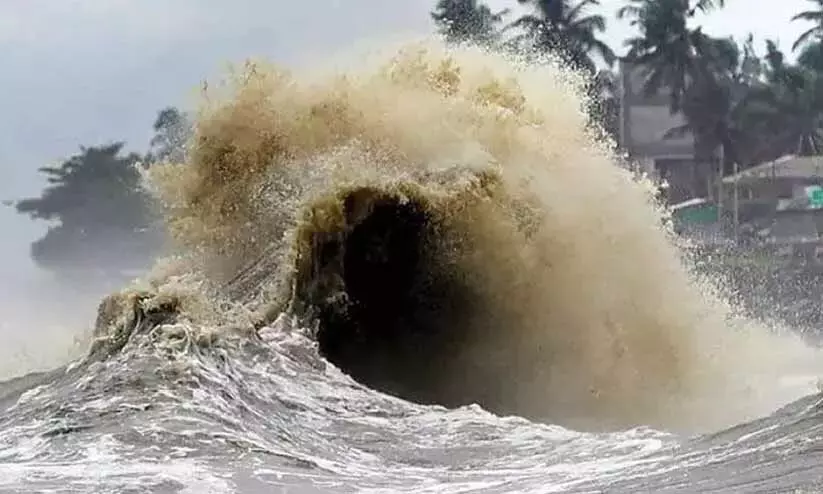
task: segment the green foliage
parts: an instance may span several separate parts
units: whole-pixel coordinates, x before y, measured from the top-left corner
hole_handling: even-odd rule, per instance
[[[823,72],[817,69],[818,59],[811,57],[801,57],[796,65],[787,65],[782,54],[770,45],[768,83],[761,86],[754,93],[751,101],[753,110],[750,117],[759,123],[758,130],[770,147],[781,153],[792,153],[802,155],[813,155],[823,153]]]
[[[41,167],[40,172],[46,175],[49,185],[39,198],[23,200],[17,203],[17,210],[21,213],[28,214],[37,219],[54,220],[69,223],[76,223],[85,221],[107,227],[121,224],[123,211],[133,215],[140,209],[134,206],[141,203],[137,189],[139,174],[134,165],[140,161],[140,156],[134,153],[124,156],[120,156],[124,143],[116,143],[105,146],[87,148],[81,147],[81,152],[56,167]]]
[[[498,41],[500,37],[498,27],[507,11],[493,13],[485,4],[480,4],[475,0],[439,0],[431,16],[437,26],[440,33],[449,43],[469,43],[485,45],[489,45]]]
[[[150,142],[149,151],[145,156],[135,153],[124,153],[124,143],[118,142],[96,147],[81,147],[79,152],[59,165],[39,168],[48,184],[39,197],[24,199],[13,204],[19,213],[28,215],[34,219],[49,221],[51,225],[44,237],[32,243],[32,257],[40,266],[62,275],[86,276],[94,272],[115,272],[144,268],[152,259],[162,243],[162,233],[151,197],[141,188],[139,167],[154,163],[170,162],[184,162],[186,153],[186,145],[192,133],[192,126],[185,114],[172,106],[159,111],[153,125],[154,135]]]
[[[689,20],[699,11],[706,12],[717,6],[722,6],[722,2],[675,0],[630,0],[629,4],[618,10],[618,18],[629,19],[631,24],[639,30],[639,35],[626,41],[628,52],[625,59],[645,72],[644,91],[650,95],[666,92],[672,113],[682,113],[688,123],[683,127],[669,130],[670,135],[687,132],[693,136],[696,167],[695,181],[692,185],[692,194],[705,195],[708,180],[717,168],[718,148],[732,152],[733,135],[737,132],[732,116],[738,112],[738,105],[744,98],[745,91],[741,86],[741,51],[732,39],[718,39],[703,33],[700,27],[689,27]],[[751,70],[751,61],[747,60],[747,70]]]
[[[137,167],[142,158],[134,153],[122,155],[123,142],[99,147],[81,148],[80,152],[58,166],[40,168],[49,184],[40,197],[25,199],[16,203],[17,211],[37,219],[46,220],[54,223],[43,238],[36,241],[32,247],[32,256],[39,265],[57,271],[76,271],[95,266],[99,268],[132,268],[147,262],[148,248],[157,239],[150,235],[152,225],[151,202],[139,186],[140,176]]]
[[[793,16],[792,21],[800,20],[813,23],[813,26],[802,33],[795,41],[792,49],[796,50],[805,46],[810,43],[817,42],[819,43],[823,37],[823,0],[808,0],[816,6],[816,9],[804,11]]]
[[[590,96],[588,109],[591,119],[591,123],[604,131],[616,142],[619,138],[620,116],[619,74],[610,70],[601,70],[595,75],[589,87]]]
[[[598,37],[606,30],[606,22],[603,16],[588,13],[591,8],[601,5],[599,0],[581,0],[574,4],[566,0],[518,0],[519,3],[530,6],[533,12],[517,19],[508,26],[521,32],[514,40],[543,52],[554,54],[576,69],[586,71],[593,76],[597,73],[597,64],[591,55],[596,53],[607,66],[612,66],[616,58],[611,48]]]
[[[618,17],[631,19],[631,24],[640,29],[640,35],[627,41],[629,52],[626,59],[647,69],[646,92],[653,93],[664,89],[669,95],[672,112],[683,112],[688,123],[682,128],[674,129],[669,134],[689,132],[694,136],[696,160],[712,163],[717,149],[722,148],[728,164],[735,161],[744,166],[785,154],[823,154],[823,46],[820,41],[823,30],[823,0],[812,0],[818,9],[799,13],[793,19],[813,22],[813,26],[799,37],[793,48],[801,50],[796,64],[789,64],[774,42],[766,41],[766,55],[761,59],[756,55],[751,35],[739,48],[732,40],[711,38],[698,28],[689,28],[688,21],[699,11],[707,12],[724,4],[720,1],[656,0],[629,0],[629,4],[618,11]]]
[[[685,0],[630,0],[629,4],[618,10],[617,15],[619,19],[630,19],[630,24],[639,30],[639,35],[625,41],[629,50],[625,58],[630,62],[644,68],[646,72],[645,92],[655,94],[664,89],[669,93],[671,110],[679,113],[690,84],[704,84],[719,71],[726,71],[735,55],[728,41],[716,40],[703,33],[700,28],[688,28],[688,22],[697,10],[709,10],[715,3],[706,1],[693,4]]]
[[[192,127],[186,115],[176,108],[168,106],[159,112],[153,125],[155,134],[150,143],[150,149],[147,161],[152,162],[157,161],[179,163],[185,160],[186,145],[192,133]]]
[[[800,66],[819,72],[823,72],[823,42],[818,41],[813,43],[807,43],[799,53],[797,63]]]

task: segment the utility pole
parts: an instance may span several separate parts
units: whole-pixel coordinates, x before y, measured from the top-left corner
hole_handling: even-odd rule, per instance
[[[720,222],[722,227],[723,199],[723,180],[724,162],[725,154],[723,145],[721,144],[718,149],[717,156],[718,154],[718,164],[716,172],[718,177],[717,182],[717,206],[718,222]]]
[[[628,114],[629,110],[627,106],[628,93],[627,82],[629,75],[629,70],[627,70],[627,62],[621,61],[619,65],[618,88],[619,113],[618,122],[618,137],[620,152],[627,153],[630,147],[627,141],[628,134],[627,123]]]
[[[733,212],[734,220],[733,218],[734,234],[734,238],[736,246],[739,242],[739,190],[738,185],[739,175],[739,165],[736,160],[733,164],[733,174],[734,178],[733,191]]]

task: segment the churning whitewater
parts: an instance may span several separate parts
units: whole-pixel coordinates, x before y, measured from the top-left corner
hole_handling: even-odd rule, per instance
[[[791,331],[747,319],[726,303],[720,282],[695,275],[669,231],[653,185],[624,165],[586,115],[585,81],[548,61],[540,63],[425,41],[299,72],[252,62],[207,87],[185,163],[162,163],[149,168],[145,182],[157,198],[178,253],[160,262],[149,277],[102,301],[88,356],[54,372],[29,375],[0,385],[0,491],[74,492],[260,492],[288,486],[299,492],[345,492],[752,491],[772,492],[821,486],[821,403],[814,383],[823,372],[822,354]]]

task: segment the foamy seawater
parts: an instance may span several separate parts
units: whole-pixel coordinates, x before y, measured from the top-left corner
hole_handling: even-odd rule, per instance
[[[409,403],[365,388],[322,360],[310,339],[283,321],[274,328],[265,328],[257,342],[227,340],[205,348],[175,340],[182,327],[168,327],[134,334],[125,348],[110,360],[85,363],[31,380],[29,392],[1,392],[3,436],[0,440],[0,492],[269,492],[287,488],[299,492],[706,492],[788,492],[795,488],[820,486],[820,398],[809,397],[756,422],[714,435],[689,438],[642,427],[607,433],[586,433],[512,417],[497,417],[474,405],[452,410]]]
[[[619,165],[582,110],[581,80],[550,63],[526,65],[500,55],[424,41],[304,74],[257,63],[244,66],[206,96],[184,164],[154,164],[146,180],[162,205],[178,253],[160,262],[150,275],[103,300],[87,352],[66,367],[5,382],[0,389],[0,488],[10,492],[267,492],[286,488],[299,492],[777,492],[820,487],[820,402],[815,377],[823,374],[821,354],[793,332],[742,317],[724,298],[716,280],[695,278],[664,226],[652,185]]]

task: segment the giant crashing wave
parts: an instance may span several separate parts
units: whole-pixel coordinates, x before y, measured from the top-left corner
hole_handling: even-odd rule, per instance
[[[204,282],[181,298],[163,275],[145,293],[127,289],[102,303],[91,355],[100,356],[120,349],[134,332],[182,319],[203,324],[219,320],[223,327],[244,326],[248,338],[287,313],[309,329],[323,357],[366,386],[416,402],[455,406],[476,403],[493,412],[595,430],[645,425],[682,430],[711,429],[763,414],[780,405],[776,382],[794,365],[817,356],[798,339],[737,318],[705,282],[693,278],[663,225],[651,186],[618,164],[606,139],[592,130],[584,110],[580,79],[550,63],[528,64],[478,50],[425,43],[405,47],[387,57],[369,58],[344,71],[294,74],[261,64],[247,64],[206,96],[186,163],[153,166],[147,180],[163,206],[170,233],[177,242],[187,270],[196,271]],[[207,345],[216,336],[211,332],[198,341]]]

